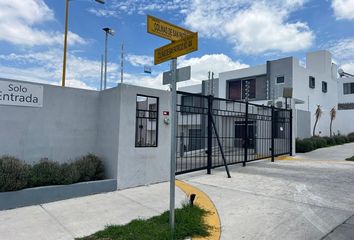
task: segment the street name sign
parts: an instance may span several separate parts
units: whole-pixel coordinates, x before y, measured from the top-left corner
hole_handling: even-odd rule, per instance
[[[182,68],[176,69],[177,73],[177,82],[180,82],[190,80],[191,76],[191,66],[187,66]],[[168,71],[163,73],[163,85],[171,84],[172,80],[172,71]]]
[[[154,64],[156,65],[161,63],[183,55],[185,55],[191,52],[198,50],[198,33],[194,33],[192,34],[187,36],[180,40],[171,43],[159,48],[155,49],[154,58]]]
[[[175,25],[171,23],[165,21],[149,15],[147,17],[147,32],[172,41],[176,41],[181,39],[187,36],[192,34],[193,32]]]

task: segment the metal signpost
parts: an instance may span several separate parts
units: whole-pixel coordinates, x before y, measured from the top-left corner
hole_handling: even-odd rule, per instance
[[[159,64],[166,61],[171,60],[171,71],[164,74],[165,75],[164,80],[165,84],[170,84],[171,90],[172,91],[171,98],[171,132],[170,177],[170,215],[169,219],[172,234],[174,232],[175,224],[175,186],[176,154],[176,146],[177,120],[177,91],[176,82],[190,79],[190,67],[177,69],[177,57],[184,55],[197,50],[198,48],[198,34],[182,28],[160,19],[147,15],[147,32],[152,34],[172,41],[171,43],[162,47],[155,49],[154,60],[155,65]],[[178,72],[180,72],[181,78],[179,80]]]

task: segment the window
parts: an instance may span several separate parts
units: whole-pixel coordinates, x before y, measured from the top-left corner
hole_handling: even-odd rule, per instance
[[[350,94],[354,94],[354,83],[344,83],[343,86],[343,94],[345,95]]]
[[[249,99],[255,99],[256,97],[256,80],[254,79],[246,79],[248,80],[243,80],[233,81],[229,83],[229,99],[234,100],[238,100],[245,99],[246,97],[246,87],[248,81],[249,86],[249,90],[248,95],[249,93]]]
[[[315,88],[315,78],[311,76],[309,78],[309,87],[313,89]]]
[[[327,93],[327,82],[323,81],[322,82],[322,92]]]
[[[204,109],[205,109],[203,105],[204,103],[204,98],[200,97],[201,96],[187,95],[183,95],[181,98],[181,106],[180,110],[182,114],[184,114],[203,113]],[[206,105],[206,102],[205,103]]]
[[[149,96],[137,95],[136,102],[136,124],[135,137],[135,147],[157,147],[158,127],[158,98]]]
[[[276,83],[278,84],[282,84],[285,83],[285,77],[283,76],[278,76],[276,79]]]

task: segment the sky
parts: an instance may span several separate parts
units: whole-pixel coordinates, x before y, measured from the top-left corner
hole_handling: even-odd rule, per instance
[[[100,89],[100,79],[101,58],[104,51],[105,32],[101,28],[108,27],[114,29],[115,35],[108,38],[108,87],[115,87],[120,80],[121,46],[124,42],[124,82],[147,87],[162,88],[162,72],[170,70],[169,62],[158,65],[153,64],[154,49],[166,45],[169,41],[147,33],[146,19],[148,14],[165,20],[198,33],[199,37],[199,46],[197,51],[178,58],[178,67],[192,65],[192,79],[182,84],[194,84],[208,78],[208,71],[213,71],[216,77],[221,72],[262,64],[269,60],[292,56],[297,57],[304,65],[306,52],[327,49],[333,54],[333,60],[347,72],[354,74],[354,0],[226,0],[222,1],[212,0],[176,0],[172,1],[156,0],[106,0],[106,4],[100,4],[93,0],[69,0],[69,27],[67,59],[67,86],[88,89]],[[13,0],[0,2],[0,78],[5,78],[60,85],[63,63],[63,40],[65,9],[65,0]],[[152,74],[144,73],[144,66],[151,66]]]

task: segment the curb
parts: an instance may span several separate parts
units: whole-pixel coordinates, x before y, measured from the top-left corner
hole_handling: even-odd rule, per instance
[[[203,239],[214,240],[219,240],[221,236],[221,223],[219,215],[215,206],[211,199],[203,192],[197,188],[180,180],[176,180],[176,186],[177,186],[189,197],[192,193],[196,194],[195,203],[200,207],[208,211],[208,213],[204,218],[205,222],[210,226],[212,227],[211,231],[209,236],[205,238],[197,237],[193,237],[193,240],[199,240]]]

